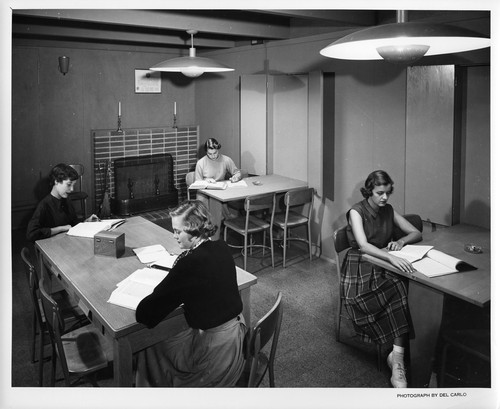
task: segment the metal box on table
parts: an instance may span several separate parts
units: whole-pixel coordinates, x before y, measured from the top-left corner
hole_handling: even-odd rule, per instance
[[[94,254],[97,255],[108,256],[118,258],[124,254],[125,250],[125,234],[122,232],[106,231],[102,231],[97,233],[94,237]]]

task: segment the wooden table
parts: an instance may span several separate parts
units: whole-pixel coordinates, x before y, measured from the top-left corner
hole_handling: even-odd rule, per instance
[[[274,174],[269,175],[248,177],[244,179],[247,183],[247,187],[229,187],[224,190],[213,190],[205,189],[197,191],[206,196],[209,202],[209,210],[213,218],[214,223],[219,227],[214,239],[220,238],[220,230],[222,215],[222,207],[223,203],[244,199],[249,196],[252,196],[271,193],[282,193],[292,189],[305,187],[309,186],[306,182]],[[255,185],[254,182],[260,182],[260,185]]]
[[[443,228],[424,236],[423,241],[416,244],[431,245],[438,250],[462,260],[476,267],[477,270],[462,272],[431,278],[427,277],[418,271],[411,275],[397,270],[390,264],[373,256],[363,255],[364,259],[410,279],[408,300],[415,334],[415,338],[410,340],[410,349],[411,369],[410,378],[412,387],[428,387],[432,370],[432,364],[436,345],[442,320],[443,306],[445,295],[453,296],[480,307],[485,307],[490,303],[491,277],[490,261],[491,257],[490,230],[470,225],[460,224],[447,228]],[[483,247],[483,254],[472,254],[464,251],[464,245],[470,243]]]
[[[131,386],[133,382],[132,357],[134,353],[154,344],[187,327],[182,308],[175,310],[155,328],[149,329],[135,320],[135,311],[108,303],[107,301],[118,283],[136,270],[145,267],[138,259],[132,249],[153,244],[162,244],[170,253],[180,253],[177,243],[170,232],[141,217],[131,217],[122,225],[117,228],[116,232],[125,232],[126,253],[120,258],[93,255],[93,239],[67,236],[63,234],[35,242],[41,271],[45,280],[60,282],[66,290],[79,300],[79,304],[86,312],[93,324],[97,326],[113,345],[114,373],[114,381],[117,386]],[[258,281],[256,277],[237,267],[237,280],[243,304],[243,313],[248,326],[251,322],[250,307],[250,288]]]

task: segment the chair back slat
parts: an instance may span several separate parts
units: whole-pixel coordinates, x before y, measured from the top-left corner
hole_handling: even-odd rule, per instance
[[[284,202],[286,206],[296,206],[311,203],[313,199],[314,192],[314,188],[301,188],[299,189],[295,189],[288,191],[285,195]]]
[[[351,247],[347,236],[347,226],[343,227],[335,230],[333,235],[334,245],[336,253],[340,253],[345,250]]]
[[[281,326],[283,310],[282,301],[282,294],[280,291],[273,306],[264,317],[259,320],[253,328],[251,333],[249,349],[250,358],[252,359],[250,373],[247,387],[254,387],[259,385],[267,370],[270,370],[270,386],[274,386],[274,362]],[[269,356],[265,363],[267,368],[258,368],[260,361],[261,350],[268,344],[272,338],[271,350],[270,348]],[[259,377],[257,378],[258,373]]]
[[[422,220],[420,216],[416,214],[406,214],[402,216],[422,233],[423,229],[423,224]],[[394,240],[398,240],[406,235],[398,226],[394,226],[394,231],[393,238]]]
[[[254,196],[250,196],[245,199],[245,211],[250,212],[269,209],[272,210],[274,206],[274,193],[269,194]]]

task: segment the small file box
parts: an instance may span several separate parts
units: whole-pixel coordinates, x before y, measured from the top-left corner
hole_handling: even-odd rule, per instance
[[[124,254],[125,250],[125,234],[123,233],[111,231],[102,231],[95,234],[94,239],[94,255],[108,256],[118,258]]]

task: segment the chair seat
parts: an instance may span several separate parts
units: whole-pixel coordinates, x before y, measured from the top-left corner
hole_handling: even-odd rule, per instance
[[[83,375],[88,372],[90,372],[107,367],[109,361],[112,361],[113,352],[110,344],[98,331],[94,326],[85,326],[77,329],[63,335],[61,339],[66,357],[69,372]]]
[[[270,227],[270,223],[266,221],[250,215],[249,220],[248,229],[248,233],[252,233],[259,232]],[[245,234],[245,225],[246,221],[244,217],[237,217],[239,218],[229,219],[224,222],[225,226],[243,235]]]
[[[308,222],[308,218],[296,212],[290,211],[288,217],[287,227],[294,227],[300,225],[305,224]],[[274,221],[274,225],[276,225],[283,229],[284,229],[285,225],[285,215],[284,213],[280,213],[275,215]]]

